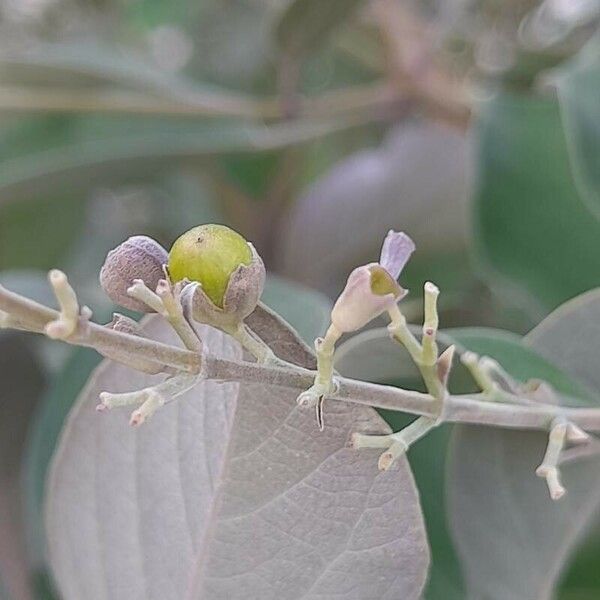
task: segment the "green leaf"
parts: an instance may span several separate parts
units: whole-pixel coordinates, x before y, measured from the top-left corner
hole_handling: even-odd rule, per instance
[[[292,0],[282,13],[274,26],[274,36],[280,48],[291,54],[303,54],[313,51],[326,40],[333,30],[351,17],[359,4],[361,0],[328,0],[324,2],[320,0]]]
[[[600,392],[600,372],[598,360],[600,349],[600,288],[596,288],[564,304],[547,317],[524,338],[525,343],[536,350],[542,356],[558,365],[573,378],[576,378],[596,393],[596,399],[591,405],[598,405],[597,397]]]
[[[565,564],[599,504],[600,484],[600,460],[588,459],[564,464],[560,470],[568,494],[558,502],[551,501],[544,481],[535,476],[535,469],[541,463],[547,442],[547,434],[470,426],[456,426],[449,457],[449,515],[453,537],[461,558],[469,597],[508,600],[516,598],[551,599]],[[555,324],[561,323],[565,310],[562,306],[539,327],[548,333],[544,340],[535,331],[523,340],[509,333],[482,329],[450,330],[449,335],[463,347],[496,358],[510,374],[519,379],[542,378],[551,383],[561,395],[561,401],[576,402],[580,405],[597,401],[598,393],[585,380],[564,368],[574,347],[579,345],[578,337],[584,334],[581,319],[571,320],[569,336]],[[587,350],[596,355],[598,351],[588,345]],[[550,346],[554,349],[551,357],[547,350]],[[596,332],[594,346],[600,338]]]
[[[569,160],[557,103],[523,96],[500,95],[483,105],[477,127],[478,149],[478,182],[475,196],[474,215],[476,248],[480,261],[496,290],[507,298],[529,305],[532,313],[542,314],[569,298],[597,285],[600,275],[600,254],[598,250],[600,222],[592,218],[580,198],[571,175]]]
[[[272,183],[272,179],[281,166],[282,160],[282,153],[272,152],[259,153],[261,154],[249,155],[225,156],[219,162],[229,181],[239,187],[244,194],[255,200],[259,200],[264,197],[267,192],[268,188]]]
[[[0,168],[0,192],[3,202],[47,197],[58,191],[67,191],[72,194],[91,189],[96,185],[134,182],[154,177],[175,165],[196,165],[214,155],[256,152],[276,149],[305,142],[357,124],[357,120],[318,121],[286,123],[267,127],[257,125],[251,122],[226,120],[196,123],[180,119],[106,118],[85,118],[75,125],[68,142],[58,144],[41,152],[30,152],[5,161]]]
[[[574,175],[583,199],[595,215],[600,219],[600,102],[599,98],[600,82],[600,31],[591,39],[580,53],[562,72],[558,79],[558,87],[563,119]]]
[[[294,327],[304,341],[311,345],[317,337],[323,335],[329,325],[332,303],[327,297],[306,287],[274,275],[269,275],[266,284],[262,299],[266,304],[277,312]]]
[[[0,203],[0,269],[13,269],[34,268],[46,270],[63,264],[70,245],[80,230],[82,220],[81,203],[77,197],[50,196],[41,194],[41,198],[25,198],[22,202],[6,204]]]

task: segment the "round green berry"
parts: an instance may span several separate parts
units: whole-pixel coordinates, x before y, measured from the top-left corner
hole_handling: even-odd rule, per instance
[[[195,227],[185,233],[176,240],[169,253],[168,268],[171,279],[175,282],[185,279],[201,283],[204,292],[214,304],[222,308],[224,295],[228,285],[231,274],[241,265],[249,265],[253,257],[251,249],[246,240],[236,232],[223,225],[208,224]]]

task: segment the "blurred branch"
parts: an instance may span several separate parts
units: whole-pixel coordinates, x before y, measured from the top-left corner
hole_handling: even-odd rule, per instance
[[[374,0],[372,4],[373,15],[379,27],[386,52],[389,77],[395,89],[402,93],[431,116],[465,130],[470,120],[471,108],[467,90],[463,80],[455,77],[435,60],[434,52],[436,44],[431,33],[431,28],[404,5],[396,0]]]
[[[227,116],[276,118],[280,112],[275,100],[260,100],[233,94],[208,93],[195,94],[184,97],[164,98],[133,92],[41,87],[37,88],[27,87],[0,86],[0,111],[9,112],[97,112],[145,114],[175,116]]]
[[[300,112],[300,100],[298,87],[300,78],[300,63],[297,56],[284,50],[281,56],[278,72],[278,89],[280,100],[280,105],[283,118],[290,119],[295,117]]]
[[[33,112],[134,114],[191,117],[219,117],[225,116],[272,120],[279,120],[287,117],[279,97],[260,99],[233,94],[205,94],[192,96],[188,98],[159,98],[132,92],[18,87],[0,86],[0,113],[29,113]],[[396,88],[382,81],[358,86],[354,86],[326,92],[318,96],[298,96],[296,116],[309,115],[315,118],[346,116],[361,116],[377,120],[396,107],[411,99],[411,95],[405,90]]]

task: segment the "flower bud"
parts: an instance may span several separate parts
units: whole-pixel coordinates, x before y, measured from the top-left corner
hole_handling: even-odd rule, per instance
[[[147,305],[129,296],[126,290],[133,285],[133,279],[141,279],[151,290],[155,289],[160,279],[164,277],[163,265],[167,264],[168,256],[166,250],[156,241],[146,236],[133,236],[109,252],[100,273],[100,282],[103,289],[114,302],[129,309],[141,312],[152,312]]]
[[[194,228],[182,235],[174,244],[169,254],[168,270],[172,281],[181,281],[186,279],[191,282],[182,293],[181,300],[184,307],[196,321],[226,328],[235,326],[253,311],[263,291],[265,279],[265,268],[262,260],[252,245],[236,232],[222,225],[203,225]]]

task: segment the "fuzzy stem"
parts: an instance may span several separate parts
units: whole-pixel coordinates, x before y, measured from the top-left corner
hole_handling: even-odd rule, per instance
[[[469,351],[465,351],[461,356],[460,359],[462,363],[469,371],[474,380],[483,392],[492,396],[497,389],[497,385],[489,375],[487,371],[482,368],[479,356],[473,352]]]
[[[239,327],[227,332],[241,344],[243,348],[249,352],[257,361],[257,362],[262,364],[267,363],[269,358],[273,356],[272,350],[250,330],[243,322]]]
[[[505,402],[511,404],[521,404],[528,405],[533,403],[527,398],[518,396],[514,394],[501,389],[491,376],[491,372],[495,371],[504,376],[505,380],[508,375],[504,373],[496,361],[485,356],[480,357],[472,351],[467,351],[462,354],[460,359],[462,363],[469,371],[474,380],[489,401],[496,402]]]
[[[565,443],[568,425],[564,420],[556,419],[553,423],[550,431],[547,449],[542,464],[537,468],[536,473],[537,477],[545,478],[549,491],[550,495],[553,500],[559,500],[565,493],[565,489],[562,485],[560,479],[560,473],[558,465],[560,456]]]
[[[385,470],[389,468],[395,459],[404,454],[411,444],[427,434],[431,430],[440,424],[445,412],[445,403],[447,396],[446,386],[439,376],[437,367],[438,349],[436,340],[439,321],[437,309],[437,299],[440,291],[433,283],[427,282],[424,287],[424,318],[422,343],[419,343],[408,327],[406,319],[396,304],[389,311],[391,322],[387,329],[395,340],[404,345],[420,372],[428,392],[436,401],[436,413],[433,417],[429,416],[421,416],[404,429],[390,436],[392,444],[388,450],[381,455],[379,462],[379,468]]]
[[[165,280],[160,280],[157,286],[156,293],[160,299],[164,308],[166,320],[169,322],[184,344],[186,348],[199,354],[203,353],[203,343],[192,326],[185,317],[183,311],[179,298],[179,294],[174,291],[169,281]]]
[[[121,352],[125,354],[130,353],[153,362],[185,371],[195,373],[199,372],[201,363],[201,357],[195,353],[159,342],[122,332],[112,330],[91,322],[84,325],[80,321],[75,331],[64,341],[70,344],[94,348],[98,350],[109,348],[117,353]],[[30,330],[43,330],[48,323],[57,320],[60,316],[59,312],[8,290],[0,285],[0,310],[8,314]]]
[[[317,357],[317,371],[312,385],[298,396],[297,401],[300,406],[317,407],[317,420],[322,430],[322,404],[325,396],[332,393],[336,388],[336,383],[334,379],[333,359],[335,351],[335,345],[342,334],[332,323],[329,327],[324,337],[315,339],[315,349]]]
[[[541,403],[526,405],[488,403],[483,394],[462,395],[450,395],[445,399],[444,421],[508,428],[538,430],[548,430],[549,424],[559,415],[587,431],[600,431],[600,409],[582,408],[567,408]],[[383,409],[436,418],[438,413],[438,403],[431,395],[401,388],[355,380],[339,376],[336,380],[337,386],[334,394],[326,395],[325,401],[344,401]],[[311,385],[314,374],[303,369],[274,367],[247,362],[239,362],[208,355],[203,364],[204,378],[217,380],[280,386],[302,390]]]
[[[182,371],[199,374],[202,362],[202,377],[206,379],[279,386],[303,391],[313,383],[315,373],[302,368],[265,365],[245,361],[237,362],[208,354],[203,358],[192,352],[148,339],[88,323],[84,332],[79,332],[80,326],[66,342],[99,350],[108,347]],[[490,403],[483,394],[447,396],[444,403],[444,421],[507,428],[547,431],[554,419],[559,417],[583,430],[600,432],[600,408],[569,408],[541,403],[534,403],[525,405]],[[439,404],[432,395],[390,386],[370,383],[336,376],[337,387],[334,394],[325,395],[326,400],[347,402],[434,418],[438,416]],[[46,324],[60,316],[57,311],[0,287],[0,310],[28,327],[43,330]]]
[[[315,348],[317,356],[317,376],[314,382],[322,386],[331,388],[333,381],[333,358],[335,350],[335,345],[341,336],[341,333],[332,323],[323,338],[317,338],[315,344]]]
[[[61,271],[54,269],[49,272],[48,277],[49,281],[53,288],[57,300],[61,309],[58,318],[46,324],[45,329],[46,335],[53,339],[60,339],[65,340],[75,332],[79,323],[80,312],[79,305],[76,294],[68,282],[66,275]],[[87,316],[91,316],[90,312]]]

